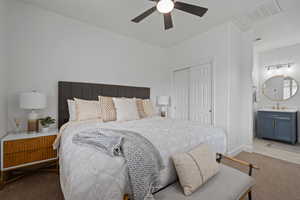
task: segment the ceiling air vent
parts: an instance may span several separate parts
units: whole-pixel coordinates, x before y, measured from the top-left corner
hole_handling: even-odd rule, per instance
[[[282,10],[277,0],[267,0],[269,1],[265,1],[253,10],[252,10],[244,15],[243,15],[236,17],[233,18],[233,22],[244,31],[249,30],[255,23],[275,15],[276,15],[283,11]]]

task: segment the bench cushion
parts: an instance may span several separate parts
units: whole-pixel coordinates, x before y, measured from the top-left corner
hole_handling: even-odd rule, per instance
[[[221,169],[219,173],[191,195],[192,196],[185,196],[179,183],[176,183],[155,194],[155,199],[158,200],[206,200],[210,199],[217,200],[237,200],[241,198],[255,183],[254,179],[246,174],[239,171],[233,168],[228,167],[224,165],[221,165]]]

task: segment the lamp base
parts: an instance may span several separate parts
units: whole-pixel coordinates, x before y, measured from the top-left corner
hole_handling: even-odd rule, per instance
[[[30,132],[38,132],[38,114],[33,110],[29,113],[28,118],[28,124],[27,131]]]
[[[161,111],[161,117],[165,118],[167,115],[166,111]]]

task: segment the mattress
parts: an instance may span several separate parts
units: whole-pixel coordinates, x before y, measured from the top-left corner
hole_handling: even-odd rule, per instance
[[[60,148],[60,177],[62,190],[66,200],[122,200],[124,194],[130,193],[128,173],[126,163],[122,157],[111,157],[90,147],[76,145],[72,143],[72,139],[75,134],[83,131],[87,131],[97,128],[105,128],[134,131],[140,134],[152,142],[155,147],[159,150],[163,160],[165,168],[161,172],[160,176],[161,184],[161,188],[173,182],[177,179],[175,169],[172,162],[171,157],[175,153],[188,151],[202,143],[210,144],[213,150],[220,153],[226,153],[226,133],[220,128],[205,127],[197,122],[169,119],[165,119],[158,117],[144,119],[125,122],[110,122],[106,123],[96,122],[91,122],[72,124],[66,127],[62,132]]]

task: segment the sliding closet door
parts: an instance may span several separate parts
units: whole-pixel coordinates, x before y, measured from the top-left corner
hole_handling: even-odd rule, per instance
[[[189,114],[189,119],[193,121],[198,121],[206,125],[211,125],[212,123],[212,81],[211,64],[207,64],[196,67],[194,67],[190,68],[190,78],[189,101],[189,105],[190,109]]]
[[[179,70],[174,72],[174,96],[173,100],[174,106],[175,111],[174,116],[176,119],[188,120],[189,118],[189,69],[182,69],[184,70]]]

